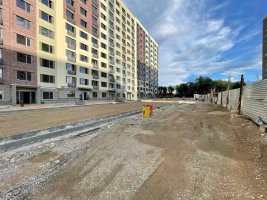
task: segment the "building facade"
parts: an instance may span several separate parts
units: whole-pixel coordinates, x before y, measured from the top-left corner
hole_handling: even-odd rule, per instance
[[[141,24],[121,0],[65,0],[61,1],[51,0],[12,0],[8,1],[0,1],[0,104],[35,103],[53,103],[95,99],[114,100],[118,99],[125,100],[136,100],[140,98],[152,98],[156,96],[158,83],[158,45]]]
[[[267,79],[267,15],[263,20],[263,48],[262,53],[263,51],[262,58],[262,77],[263,79]]]

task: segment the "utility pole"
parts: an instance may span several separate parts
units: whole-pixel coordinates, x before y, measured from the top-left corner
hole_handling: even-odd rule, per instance
[[[238,115],[242,114],[241,113],[241,108],[242,96],[243,92],[244,78],[243,74],[241,75],[240,88],[239,102],[238,105]]]

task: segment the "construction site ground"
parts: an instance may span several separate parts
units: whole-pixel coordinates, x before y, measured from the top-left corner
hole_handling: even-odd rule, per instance
[[[179,103],[168,101],[166,106],[156,110],[154,117],[146,119],[140,115],[123,120],[119,123],[108,125],[95,132],[58,141],[48,141],[21,149],[3,154],[0,159],[0,199],[32,199],[55,200],[67,199],[98,200],[226,200],[236,200],[267,199],[267,138],[253,122],[229,112],[221,106],[199,102],[187,102]],[[97,111],[91,111],[93,107],[86,110],[78,108],[72,108],[53,112],[55,116],[45,113],[29,113],[32,123],[24,124],[18,121],[24,128],[33,129],[37,122],[43,127],[65,122],[63,118],[80,120]],[[119,107],[123,111],[139,108],[141,103],[111,105],[115,109],[101,107],[108,115],[117,112]],[[11,126],[5,129],[2,126],[2,120],[9,117],[17,117],[12,115],[0,116],[1,129],[10,133],[15,133]],[[35,117],[43,117],[44,121],[39,123]],[[26,123],[27,119],[22,119]]]

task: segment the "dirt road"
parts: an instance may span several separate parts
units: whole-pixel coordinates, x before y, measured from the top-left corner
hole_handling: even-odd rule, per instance
[[[150,119],[144,119],[136,117],[111,126],[99,133],[81,138],[72,138],[67,141],[56,143],[53,148],[40,147],[40,151],[33,156],[19,156],[9,155],[4,158],[3,163],[9,159],[18,159],[17,163],[13,160],[15,168],[11,170],[4,170],[4,175],[0,177],[0,190],[9,197],[30,199],[40,199],[51,200],[58,199],[127,200],[218,200],[232,199],[236,200],[267,199],[267,137],[258,132],[258,127],[249,121],[230,114],[222,107],[209,104],[199,103],[195,104],[174,104],[157,111],[155,117]],[[20,185],[25,182],[29,183],[21,187]],[[16,185],[13,180],[17,180]],[[30,180],[34,180],[32,184]]]
[[[108,104],[101,105],[97,105],[77,107],[68,107],[62,108],[46,109],[39,111],[32,110],[2,115],[0,112],[0,137],[8,136],[29,131],[38,130],[61,125],[69,123],[73,123],[91,119],[110,115],[114,115],[125,112],[141,109],[146,103],[138,102],[132,102],[128,103]],[[165,103],[149,103],[157,106]]]

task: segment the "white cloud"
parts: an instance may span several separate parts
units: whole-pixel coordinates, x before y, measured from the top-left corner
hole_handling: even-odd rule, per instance
[[[224,18],[215,17],[214,13],[227,5],[230,1],[225,1],[220,4],[212,4],[212,0],[159,0],[155,2],[154,0],[140,0],[127,0],[128,4],[133,7],[138,7],[136,11],[137,17],[142,16],[143,21],[151,33],[160,44],[160,80],[161,84],[168,85],[185,81],[192,76],[200,75],[231,73],[235,74],[242,73],[244,70],[252,68],[259,68],[260,64],[260,60],[258,56],[253,60],[246,60],[241,56],[247,54],[247,52],[241,52],[238,59],[229,59],[221,62],[223,55],[240,43],[247,41],[256,36],[259,33],[254,31],[244,37],[240,37],[240,34],[244,28],[243,25],[232,27],[226,23]],[[145,16],[140,14],[145,12]]]

